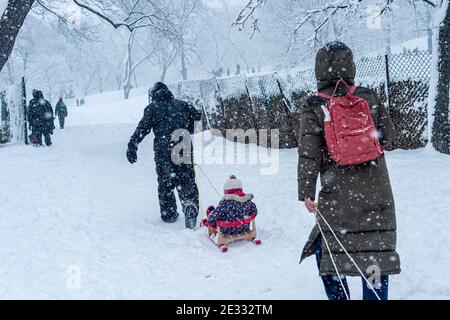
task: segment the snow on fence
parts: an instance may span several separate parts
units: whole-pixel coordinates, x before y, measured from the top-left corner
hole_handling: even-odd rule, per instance
[[[11,86],[4,90],[0,90],[0,143],[6,143],[10,142],[17,143],[26,141],[26,128],[25,113],[23,96],[23,84]]]
[[[403,54],[388,56],[388,72],[389,76],[387,81],[388,87],[388,101],[390,113],[393,121],[397,128],[398,134],[397,147],[407,149],[413,149],[423,147],[427,144],[427,133],[428,119],[427,115],[428,97],[431,68],[431,55],[426,51],[414,51]]]
[[[431,61],[431,54],[427,51],[414,50],[405,53],[382,56],[363,57],[357,61],[357,80],[358,84],[367,86],[375,90],[380,97],[381,101],[387,105],[392,119],[397,129],[398,135],[393,147],[404,149],[414,149],[424,147],[427,142],[427,104],[430,75]]]
[[[309,95],[316,91],[316,82],[313,68],[307,69],[291,69],[276,73],[255,74],[181,82],[170,85],[176,96],[187,99],[203,112],[204,118],[203,124],[210,128],[219,129],[224,135],[226,129],[279,129],[279,148],[291,148],[297,146],[297,134],[300,123],[302,101]],[[357,84],[367,86],[377,91],[382,102],[386,104],[399,133],[399,136],[393,148],[410,149],[424,147],[427,142],[427,104],[431,62],[431,54],[426,51],[415,50],[410,52],[392,55],[363,57],[357,61]]]

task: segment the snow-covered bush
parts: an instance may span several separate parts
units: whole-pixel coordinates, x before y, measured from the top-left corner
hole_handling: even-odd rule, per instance
[[[25,111],[22,104],[22,94],[21,85],[9,87],[7,90],[0,91],[0,143],[17,142],[25,141],[25,122],[24,124]]]

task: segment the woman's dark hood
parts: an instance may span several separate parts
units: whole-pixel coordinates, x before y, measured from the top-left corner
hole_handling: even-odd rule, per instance
[[[337,81],[341,79],[345,80],[348,84],[353,85],[356,74],[356,65],[354,61],[353,54],[350,48],[342,42],[336,41],[328,43],[317,52],[315,66],[315,73],[319,90],[336,85]]]
[[[165,84],[161,82],[157,82],[154,86],[150,93],[152,101],[155,102],[170,100],[174,98],[173,94],[172,93]]]

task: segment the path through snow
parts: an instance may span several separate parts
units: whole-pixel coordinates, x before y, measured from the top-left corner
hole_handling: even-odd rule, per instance
[[[231,172],[241,178],[247,191],[254,193],[259,210],[257,225],[263,244],[260,248],[244,242],[231,245],[229,253],[221,254],[207,239],[202,228],[193,232],[185,230],[183,218],[175,226],[160,222],[155,171],[153,162],[151,136],[140,146],[138,163],[133,166],[126,161],[125,148],[145,105],[146,95],[140,95],[126,102],[112,94],[90,99],[83,108],[71,108],[66,130],[55,130],[53,148],[37,148],[15,145],[0,146],[0,298],[73,298],[135,298],[204,299],[208,298],[285,299],[324,299],[324,293],[312,258],[299,266],[300,251],[313,225],[313,219],[296,199],[296,175],[297,159],[296,150],[281,150],[280,173],[275,176],[260,176],[259,165],[203,165],[205,169],[219,188]],[[427,151],[398,151],[388,153],[387,157],[396,201],[398,220],[398,250],[401,255],[403,274],[391,278],[391,299],[450,298],[449,253],[450,157]],[[81,270],[81,289],[69,290],[67,269],[75,265]],[[216,204],[217,196],[198,173],[203,204]],[[360,280],[352,279],[353,298],[361,298]]]

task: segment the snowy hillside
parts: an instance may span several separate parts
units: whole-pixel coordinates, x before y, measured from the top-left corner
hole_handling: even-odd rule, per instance
[[[87,105],[77,108],[71,106],[65,131],[56,129],[53,138],[54,145],[49,148],[36,148],[19,145],[0,145],[0,243],[0,299],[27,298],[117,298],[121,299],[138,298],[201,299],[219,298],[276,299],[326,299],[313,257],[299,266],[300,252],[314,223],[313,218],[297,200],[297,150],[280,150],[280,172],[273,176],[261,176],[259,165],[203,165],[205,170],[219,188],[231,173],[242,179],[246,191],[254,193],[259,212],[257,227],[263,245],[258,247],[245,243],[231,244],[229,253],[221,254],[205,235],[205,230],[185,231],[183,218],[173,226],[160,221],[155,169],[150,135],[140,146],[137,165],[130,165],[125,158],[126,146],[147,102],[147,94],[143,92],[127,101],[118,98],[111,102],[114,93],[87,99]],[[391,299],[423,299],[446,298],[450,296],[450,277],[447,269],[450,264],[449,207],[450,157],[432,151],[397,151],[388,153],[387,159],[396,202],[398,225],[398,250],[402,259],[403,273],[390,279]],[[217,196],[198,172],[202,204],[217,204]],[[361,279],[352,279],[349,284],[354,290],[353,298],[360,299]],[[80,287],[67,285],[73,270],[80,271]]]

